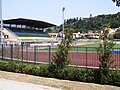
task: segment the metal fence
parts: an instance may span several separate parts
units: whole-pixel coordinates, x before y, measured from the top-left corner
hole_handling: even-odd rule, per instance
[[[0,48],[0,57],[1,59],[16,60],[28,62],[39,63],[49,63],[53,60],[51,59],[55,52],[56,52],[57,48],[58,47],[44,46],[35,46],[19,45],[1,45]],[[70,65],[79,66],[81,67],[92,68],[94,67],[95,68],[99,67],[99,56],[96,51],[97,49],[97,47],[72,47],[68,54],[68,56],[71,60]],[[120,68],[120,48],[115,48],[113,52],[112,50],[112,55],[115,60],[116,65]]]

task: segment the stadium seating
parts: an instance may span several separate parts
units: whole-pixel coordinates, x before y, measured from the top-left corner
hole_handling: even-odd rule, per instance
[[[15,34],[15,35],[20,36],[34,37],[49,37],[48,34],[47,34],[41,30],[30,29],[26,29],[25,27],[25,29],[21,28],[13,28],[9,27],[9,30]]]

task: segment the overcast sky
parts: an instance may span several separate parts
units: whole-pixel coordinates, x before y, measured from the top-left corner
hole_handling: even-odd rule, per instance
[[[65,7],[65,19],[73,18],[76,17],[80,17],[85,18],[90,16],[91,13],[94,16],[104,14],[114,14],[118,12],[120,12],[120,7],[116,7],[115,5],[116,4],[111,1],[113,0],[2,0],[2,14],[3,19],[23,18],[25,18],[39,20],[44,21],[58,25],[60,25],[62,22],[62,7]]]

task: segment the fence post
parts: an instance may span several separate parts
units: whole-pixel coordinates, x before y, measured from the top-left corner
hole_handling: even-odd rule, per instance
[[[36,46],[34,46],[34,63],[36,63]]]
[[[11,45],[11,60],[13,60],[13,45]]]
[[[86,69],[87,67],[87,55],[88,51],[87,50],[87,46],[86,49]]]
[[[23,44],[21,45],[22,53],[22,63],[23,61]]]
[[[4,57],[3,53],[4,51],[4,47],[2,43],[2,61],[3,59],[3,55]]]
[[[76,57],[76,66],[78,66],[78,47],[77,45]]]
[[[20,58],[20,54],[19,56],[20,52],[19,54],[20,51],[19,50],[19,45],[16,46],[18,46],[17,49],[17,53],[18,57],[17,55],[19,61]]]
[[[28,45],[26,45],[26,59],[28,62]]]
[[[49,51],[48,62],[50,65],[51,59],[51,47],[49,46],[48,45],[49,49],[48,47]]]

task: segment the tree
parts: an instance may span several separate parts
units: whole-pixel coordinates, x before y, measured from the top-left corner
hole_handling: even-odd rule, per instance
[[[53,55],[52,60],[52,61],[49,68],[50,72],[54,73],[55,74],[56,74],[70,63],[70,59],[68,57],[68,52],[71,47],[73,35],[72,31],[73,33],[73,29],[71,28],[66,28],[64,34],[65,32],[65,37],[61,39],[63,40],[61,42],[58,46],[58,49],[56,53]]]
[[[120,39],[120,32],[116,32],[113,36],[114,36],[114,39]]]
[[[78,32],[86,30],[101,30],[101,25],[106,23],[110,23],[110,28],[118,28],[120,25],[119,21],[120,23],[120,12],[117,12],[119,13],[106,15],[102,14],[104,15],[100,15],[90,18],[85,18],[81,19],[81,17],[78,21],[76,18],[77,21],[76,22],[72,22],[72,19],[67,19],[67,22],[65,23],[65,27],[70,27],[75,29],[76,31],[74,32]]]
[[[100,81],[102,84],[106,84],[108,81],[109,78],[110,80],[109,76],[110,72],[109,74],[109,69],[113,67],[115,67],[115,65],[114,61],[115,61],[113,57],[112,56],[112,51],[114,47],[115,44],[113,40],[113,37],[108,35],[110,24],[105,24],[103,25],[102,26],[103,32],[103,36],[102,34],[100,38],[102,42],[101,44],[100,42],[98,49],[97,48],[97,52],[99,55],[99,65],[100,75],[99,79],[100,77]]]
[[[112,0],[112,1],[117,4],[115,5],[119,7],[120,5],[120,0]]]

